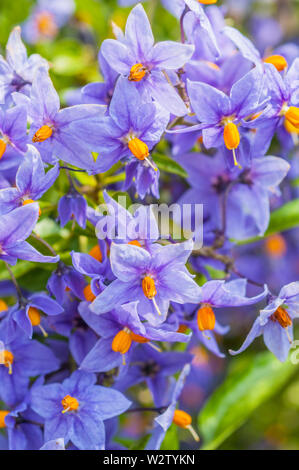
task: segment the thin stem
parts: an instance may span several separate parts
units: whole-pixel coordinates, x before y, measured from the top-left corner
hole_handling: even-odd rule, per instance
[[[65,166],[61,166],[59,167],[60,171],[62,169],[75,172],[84,172],[85,174],[86,170],[80,169],[75,169]]]
[[[186,5],[184,10],[180,18],[180,24],[181,38],[181,42],[184,43],[185,43],[185,34],[184,30],[183,21],[185,16],[188,11],[188,9],[187,5]]]
[[[253,280],[248,278],[249,277],[245,276],[238,271],[235,267],[233,267],[232,272],[238,276],[243,279],[246,279],[249,283],[258,287],[264,288],[264,285]]]
[[[53,248],[43,239],[37,234],[36,233],[32,233],[31,236],[38,241],[44,245],[53,255],[53,256],[57,256],[57,254]]]
[[[21,289],[10,267],[7,262],[4,261],[7,271],[8,269],[9,274],[17,292],[17,294],[20,302],[23,298],[23,297]]]
[[[169,406],[163,406],[161,407],[150,407],[142,408],[144,407],[130,409],[126,411],[127,413],[130,412],[130,413],[133,412],[156,412],[160,414],[164,412],[167,408]]]

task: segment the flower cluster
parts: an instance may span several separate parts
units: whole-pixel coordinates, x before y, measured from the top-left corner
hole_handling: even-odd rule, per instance
[[[0,56],[0,264],[7,273],[0,285],[0,448],[13,450],[48,449],[123,449],[120,437],[126,438],[124,420],[151,410],[151,421],[141,421],[139,437],[146,449],[159,449],[171,425],[188,431],[196,443],[199,438],[187,406],[180,398],[186,382],[196,373],[203,353],[222,359],[242,352],[261,334],[266,347],[282,362],[286,361],[293,339],[293,324],[299,313],[297,246],[286,253],[293,233],[268,232],[273,211],[297,197],[292,181],[298,179],[299,93],[299,58],[287,47],[265,53],[225,21],[225,10],[216,5],[217,0],[162,0],[162,4],[179,21],[181,40],[156,42],[143,4],[121,0],[120,6],[132,6],[124,31],[113,24],[114,39],[103,40],[98,56],[103,81],[85,84],[78,90],[76,104],[65,107],[52,82],[50,63],[38,54],[28,55],[21,37],[31,45],[53,39],[75,12],[73,0],[47,2],[39,0],[22,27],[15,27],[8,38],[5,57]],[[156,201],[190,207],[194,217],[194,205],[203,204],[203,246],[197,247],[197,227],[178,240],[170,234],[166,239],[151,204]],[[227,334],[244,314],[249,333],[239,350]],[[116,201],[119,194],[140,203],[133,213]],[[185,223],[186,213],[174,215],[173,224]],[[262,251],[258,256],[251,250],[257,243]],[[100,203],[107,211],[96,210]]]

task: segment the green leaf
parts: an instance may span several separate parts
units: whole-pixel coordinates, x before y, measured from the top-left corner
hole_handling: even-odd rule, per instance
[[[35,269],[36,265],[34,263],[27,261],[19,260],[15,266],[11,266],[11,269],[15,277],[18,278],[31,271]],[[3,267],[3,271],[1,268],[0,277],[0,281],[10,279],[10,277],[8,271],[6,270],[4,266]]]
[[[166,433],[165,437],[163,441],[160,449],[163,450],[179,450],[179,446],[178,429],[176,425],[171,425]]]
[[[254,356],[247,356],[244,358],[239,357],[232,361],[232,365],[227,377],[220,387],[219,386],[206,403],[199,416],[199,425],[200,433],[203,438],[204,445],[203,449],[208,450],[216,449],[223,442],[244,423],[257,408],[280,390],[298,368],[290,362],[281,363],[269,352],[264,352]]]
[[[270,235],[279,232],[290,229],[299,225],[299,197],[287,203],[278,209],[272,212],[268,229],[265,235]]]
[[[187,178],[188,176],[187,172],[175,161],[171,158],[166,155],[157,153],[152,155],[154,161],[160,170],[180,176],[183,178]]]

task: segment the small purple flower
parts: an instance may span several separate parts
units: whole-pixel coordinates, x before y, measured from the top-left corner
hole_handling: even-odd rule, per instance
[[[84,289],[85,283],[83,275],[73,269],[73,267],[66,265],[60,261],[56,270],[52,274],[48,280],[47,287],[51,295],[55,296],[59,304],[63,304],[68,290],[69,290],[77,297],[82,300],[84,299],[83,291]]]
[[[36,4],[23,26],[23,36],[26,42],[34,44],[40,41],[53,39],[57,34],[58,30],[69,20],[75,9],[75,4],[73,0],[51,0],[51,2],[44,0],[38,0],[37,5]]]
[[[181,427],[189,430],[196,441],[199,441],[199,437],[191,424],[192,421],[191,416],[182,410],[176,409],[177,403],[180,396],[186,380],[191,368],[189,364],[184,366],[184,367],[177,381],[173,386],[172,392],[169,395],[170,403],[162,414],[155,419],[155,426],[151,437],[146,446],[146,450],[156,450],[160,448],[166,433],[172,423],[176,424]]]
[[[45,419],[45,441],[56,439],[60,437],[64,439],[66,445],[70,442],[78,448],[82,450],[99,450],[104,448],[105,440],[105,432],[104,421],[124,413],[129,407],[131,403],[119,392],[110,388],[95,385],[96,379],[95,375],[80,371],[76,371],[67,379],[61,385],[57,383],[38,387],[36,387],[32,393],[32,406],[33,410]]]
[[[73,186],[69,192],[65,195],[59,200],[58,209],[59,217],[61,226],[63,227],[71,220],[76,220],[79,226],[85,229],[86,225],[86,219],[87,203],[84,197],[77,192]]]
[[[236,351],[229,351],[233,356],[244,351],[254,340],[258,336],[263,335],[265,344],[270,351],[282,362],[286,362],[293,338],[293,319],[298,318],[299,306],[299,282],[293,282],[281,288],[277,297],[272,299],[266,307],[260,311],[260,314],[255,321],[248,335],[240,349]]]
[[[2,216],[0,220],[0,258],[10,264],[15,265],[18,259],[22,259],[35,262],[51,263],[55,263],[59,260],[59,256],[45,256],[41,254],[27,242],[25,241],[30,235],[34,229],[39,216],[39,208],[37,203],[32,203],[14,210]]]
[[[4,103],[10,96],[14,92],[21,92],[29,95],[30,90],[34,75],[38,69],[42,67],[46,70],[48,70],[48,62],[39,55],[37,54],[32,54],[28,59],[25,47],[21,40],[21,29],[18,25],[12,31],[9,37],[6,47],[6,60],[0,55],[0,103]]]
[[[126,77],[138,90],[145,97],[152,97],[170,112],[178,116],[187,114],[188,110],[173,86],[165,76],[166,70],[171,72],[180,68],[190,59],[194,51],[193,45],[187,45],[169,41],[161,42],[154,45],[154,40],[150,24],[145,12],[141,4],[138,4],[131,12],[128,18],[126,26],[125,36],[122,41],[118,40],[108,39],[103,42],[101,49],[103,56],[119,74]]]
[[[117,278],[94,300],[90,307],[93,312],[97,314],[105,313],[116,307],[128,302],[138,300],[138,314],[154,325],[158,325],[166,320],[170,301],[181,303],[189,302],[198,303],[200,296],[200,288],[192,278],[185,265],[193,247],[193,243],[191,239],[186,242],[164,246],[157,244],[152,245],[149,251],[141,247],[132,245],[112,244],[110,256],[112,271]]]
[[[16,208],[29,203],[34,202],[41,198],[44,193],[53,185],[59,174],[59,165],[57,164],[45,174],[44,165],[36,148],[29,144],[28,150],[21,164],[18,169],[16,176],[16,183],[14,188],[11,187],[0,190],[0,214],[4,214]]]
[[[100,122],[100,118],[106,110],[106,106],[87,104],[72,106],[67,108],[61,109],[58,95],[46,70],[40,68],[34,77],[29,100],[29,98],[19,94],[14,94],[14,100],[18,103],[26,104],[28,114],[32,122],[30,129],[30,138],[38,149],[44,161],[51,163],[61,159],[70,164],[89,170],[94,169],[94,160],[91,153],[94,149],[94,144],[89,132],[84,133],[82,125],[83,121],[87,128],[96,122]]]
[[[9,406],[14,406],[25,397],[29,383],[29,377],[35,377],[40,374],[46,374],[55,371],[59,368],[59,361],[54,354],[49,348],[37,341],[28,339],[21,332],[11,341],[6,341],[5,332],[1,327],[0,334],[0,398]]]
[[[201,124],[188,128],[187,132],[194,130],[202,129],[203,143],[207,149],[214,147],[224,147],[233,153],[233,163],[228,159],[230,166],[240,166],[237,160],[237,150],[240,144],[240,139],[246,128],[254,125],[256,114],[264,110],[267,100],[261,101],[263,82],[263,76],[259,70],[255,68],[233,84],[229,96],[217,89],[205,83],[187,81],[187,87],[191,102],[193,108],[197,117]],[[186,129],[171,132],[185,132]]]
[[[166,128],[169,118],[169,113],[164,110],[158,105],[154,103],[142,101],[137,91],[134,86],[121,77],[117,83],[109,109],[109,116],[104,117],[100,124],[92,129],[89,124],[83,124],[86,128],[86,132],[94,133],[94,137],[96,144],[95,150],[100,154],[95,164],[96,172],[102,172],[107,171],[119,160],[138,161],[139,165],[143,167],[145,172],[149,172],[152,168],[156,169],[150,159],[150,151],[159,141]]]

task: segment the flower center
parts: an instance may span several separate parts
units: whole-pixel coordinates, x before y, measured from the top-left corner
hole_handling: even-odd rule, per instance
[[[141,248],[142,247],[141,243],[137,240],[133,240],[127,243],[130,245],[137,246]]]
[[[286,60],[283,56],[279,55],[272,55],[262,60],[266,63],[270,63],[271,64],[280,72],[287,68],[288,64]]]
[[[9,369],[9,373],[11,376],[12,372],[12,365],[14,361],[14,356],[10,351],[6,350],[2,351],[0,351],[0,363]]]
[[[199,437],[194,429],[191,424],[192,423],[192,419],[190,415],[184,411],[179,409],[176,409],[174,413],[173,419],[173,423],[180,427],[184,429],[188,429],[192,435],[194,439],[198,442],[199,441]]]
[[[297,132],[299,129],[299,109],[298,107],[290,106],[285,113],[285,118],[287,122],[293,126],[296,130]]]
[[[61,403],[63,407],[62,413],[64,414],[65,413],[71,411],[75,411],[78,409],[79,405],[79,403],[77,399],[76,398],[69,395],[67,395],[62,399]]]
[[[143,79],[147,72],[147,68],[141,63],[136,63],[138,64],[133,65],[130,71],[129,78],[128,76],[129,81],[139,82],[140,81]]]
[[[274,322],[278,321],[280,325],[284,328],[287,328],[292,325],[292,321],[289,315],[286,310],[282,307],[278,307],[278,309],[271,315],[270,319]]]
[[[240,141],[240,136],[238,128],[236,124],[230,121],[225,123],[223,137],[226,148],[233,151],[234,163],[234,165],[239,167],[240,169],[240,166],[237,161],[236,156],[235,149],[239,147]]]
[[[125,366],[125,357],[124,355],[128,352],[130,348],[132,343],[131,332],[129,328],[125,327],[125,328],[117,333],[114,337],[112,343],[112,350],[115,352],[122,354],[123,358],[123,363]]]
[[[128,146],[133,155],[139,160],[145,160],[149,155],[149,149],[146,143],[143,142],[143,141],[136,137],[135,137],[128,141]]]
[[[51,137],[53,133],[53,128],[47,125],[43,125],[40,129],[37,130],[32,139],[33,142],[42,142]]]
[[[44,337],[48,337],[48,335],[44,328],[42,327],[41,322],[41,316],[38,310],[34,307],[29,307],[28,312],[28,316],[31,323],[33,327],[38,326],[44,336]]]
[[[214,312],[211,306],[207,304],[206,304],[197,310],[197,322],[199,330],[203,332],[206,330],[213,330],[215,327],[215,323],[216,321]]]
[[[205,5],[209,5],[217,3],[218,0],[198,0],[198,2]]]
[[[149,276],[145,276],[142,281],[142,286],[143,292],[146,297],[151,300],[156,296],[157,292],[154,279],[153,278]]]
[[[91,256],[100,262],[102,262],[103,258],[101,250],[98,244],[97,244],[89,251],[89,255]]]
[[[24,199],[22,203],[23,206],[30,204],[37,202],[31,199]],[[41,214],[41,210],[39,206],[39,217]]]
[[[54,19],[53,15],[48,12],[42,12],[38,14],[36,22],[38,31],[43,35],[51,37],[55,36],[57,32],[57,26],[54,20]]]
[[[0,410],[0,429],[6,427],[5,418],[9,413],[9,411]]]
[[[7,306],[6,302],[1,299],[0,300],[0,312],[3,312],[8,310],[8,306]]]
[[[6,150],[7,144],[2,138],[0,141],[0,159],[2,158]]]

